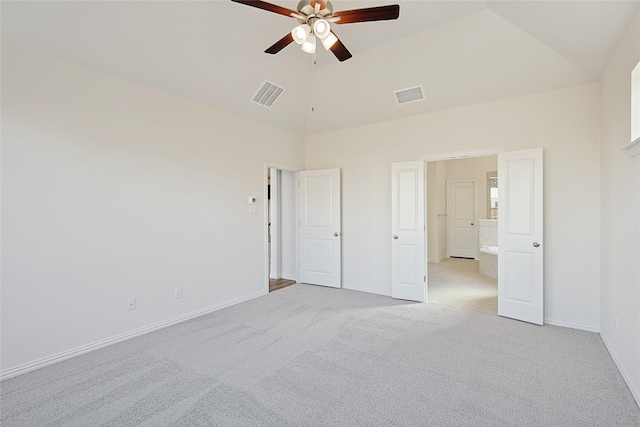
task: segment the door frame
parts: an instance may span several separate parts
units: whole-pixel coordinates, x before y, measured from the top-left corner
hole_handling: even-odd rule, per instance
[[[265,293],[269,293],[270,266],[269,253],[270,248],[269,235],[269,209],[267,201],[268,201],[268,185],[269,169],[276,169],[281,171],[296,172],[303,170],[303,168],[289,165],[285,165],[271,162],[265,162],[263,168],[263,237],[264,259],[264,289]],[[298,235],[297,237],[298,230],[296,226],[296,237],[294,240],[294,252],[297,258],[298,249],[297,245]],[[298,278],[297,259],[296,261],[296,279]],[[296,207],[295,212],[297,222],[298,211]],[[293,204],[297,207],[297,199]],[[296,192],[296,199],[297,197],[297,190]]]
[[[269,168],[270,173],[268,185],[268,191],[269,195],[268,200],[269,219],[268,223],[270,252],[270,258],[269,275],[270,279],[279,279],[281,274],[281,243],[280,238],[281,208],[280,181],[281,169]]]
[[[419,156],[419,160],[424,161],[425,179],[425,188],[428,188],[427,175],[427,163],[446,160],[452,160],[470,158],[492,156],[496,156],[499,154],[507,151],[505,147],[496,147],[492,148],[480,149],[445,153],[421,155]],[[428,237],[425,237],[425,262],[428,262]],[[426,287],[427,296],[429,291],[429,282],[427,274]],[[428,207],[427,202],[428,197],[425,197],[425,215]],[[425,227],[428,229],[427,219],[425,217]],[[449,252],[447,244],[447,257]],[[497,220],[500,221],[500,215]]]

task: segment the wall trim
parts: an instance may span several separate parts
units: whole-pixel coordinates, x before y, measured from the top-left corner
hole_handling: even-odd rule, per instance
[[[506,151],[504,147],[498,147],[494,148],[490,148],[484,149],[455,152],[437,154],[421,155],[418,159],[429,162],[434,161],[449,160],[465,158],[482,157],[496,155]]]
[[[640,154],[640,136],[633,141],[622,149],[632,158]]]
[[[633,384],[630,380],[630,375],[626,371],[613,350],[613,347],[609,345],[606,336],[606,334],[601,333],[599,334],[604,344],[614,363],[624,380],[632,394],[638,405],[640,408],[640,390],[634,389]]]
[[[550,318],[544,317],[544,324],[564,327],[591,332],[600,333],[599,325],[595,325],[579,322],[561,320]]]
[[[392,296],[391,292],[378,291],[376,290],[368,289],[356,286],[347,285],[343,284],[342,287],[343,289],[374,294],[390,297]]]
[[[217,311],[221,309],[247,301],[268,294],[263,290],[205,308],[139,328],[98,341],[71,349],[8,369],[0,371],[0,381],[32,371],[93,351],[152,332],[189,320]]]

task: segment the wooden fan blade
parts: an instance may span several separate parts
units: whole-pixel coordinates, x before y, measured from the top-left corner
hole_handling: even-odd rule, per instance
[[[342,62],[351,58],[352,54],[348,50],[333,31],[330,32],[336,36],[337,40],[330,49],[339,61]]]
[[[341,19],[335,23],[339,24],[343,24],[363,22],[387,20],[393,20],[399,18],[399,5],[392,5],[368,8],[344,11],[333,13],[333,16],[339,16]]]
[[[294,41],[293,37],[290,32],[288,34],[266,50],[265,49],[265,53],[274,54],[278,53],[280,51]]]
[[[297,15],[297,11],[292,10],[276,5],[259,0],[230,0],[237,3],[246,5],[265,10],[286,16],[290,17],[292,13]]]

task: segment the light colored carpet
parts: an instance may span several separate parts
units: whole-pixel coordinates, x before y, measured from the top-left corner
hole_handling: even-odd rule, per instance
[[[458,426],[529,425],[562,426],[640,426],[640,411],[597,334],[551,326],[540,327],[479,312],[432,304],[416,304],[359,292],[297,284],[264,296],[169,328],[1,382],[1,426],[302,426],[454,425]]]
[[[448,258],[439,263],[428,263],[429,302],[439,304],[466,309],[480,311],[492,314],[497,314],[497,280],[480,274],[478,261],[470,259]]]

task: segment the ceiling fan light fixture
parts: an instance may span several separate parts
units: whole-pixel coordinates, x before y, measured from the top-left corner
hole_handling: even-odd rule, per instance
[[[304,52],[312,54],[315,53],[316,47],[316,37],[312,34],[310,34],[301,46],[301,48]]]
[[[295,41],[304,52],[315,55],[318,36],[326,50],[330,50],[340,62],[347,60],[353,56],[344,45],[331,30],[331,23],[346,24],[392,20],[398,19],[400,6],[396,4],[392,5],[368,7],[343,11],[335,13],[331,2],[327,0],[300,0],[295,10],[273,4],[263,0],[232,0],[230,1],[296,19],[299,24],[283,37],[263,52],[274,55]]]
[[[317,19],[313,24],[314,32],[316,36],[321,38],[322,40],[330,34],[330,25],[326,20],[322,19]]]
[[[311,28],[308,24],[302,24],[295,27],[291,32],[292,37],[297,44],[302,45],[308,38],[310,34]]]
[[[326,37],[321,39],[323,45],[325,49],[325,50],[329,50],[337,41],[338,40],[336,36],[332,33],[330,32]]]

